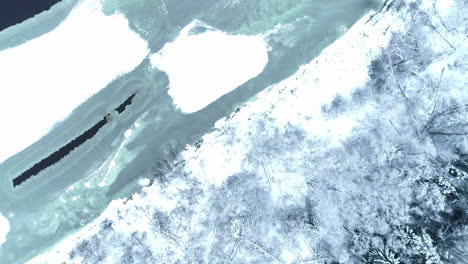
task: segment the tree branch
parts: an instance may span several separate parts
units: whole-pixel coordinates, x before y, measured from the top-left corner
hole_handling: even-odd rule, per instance
[[[428,130],[429,134],[436,135],[454,136],[464,136],[468,135],[468,132],[451,132],[435,131],[429,131]]]

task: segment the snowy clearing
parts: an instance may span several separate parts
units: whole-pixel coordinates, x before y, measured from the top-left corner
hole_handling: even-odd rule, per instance
[[[148,53],[147,43],[136,33],[129,28],[127,19],[121,14],[106,16],[101,11],[101,1],[87,0],[82,2],[73,9],[69,15],[57,28],[50,32],[16,47],[0,51],[0,71],[2,75],[0,79],[1,94],[3,102],[0,106],[0,119],[3,125],[0,131],[0,145],[2,149],[0,156],[0,163],[9,157],[19,152],[39,139],[49,131],[55,123],[61,121],[69,115],[73,109],[86,100],[120,75],[130,72],[141,63]]]
[[[204,108],[214,101],[261,73],[268,61],[268,52],[269,48],[262,38],[258,36],[229,35],[205,24],[200,21],[196,20],[181,30],[180,34],[174,42],[166,44],[161,50],[151,56],[151,65],[167,73],[170,83],[169,94],[173,99],[175,105],[182,111],[186,113],[196,112]],[[201,29],[206,31],[197,34],[192,31]]]

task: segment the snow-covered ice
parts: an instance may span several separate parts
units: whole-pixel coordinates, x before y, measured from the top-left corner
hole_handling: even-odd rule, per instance
[[[5,241],[6,243],[6,237],[10,230],[10,225],[8,220],[0,211],[0,247]]]
[[[269,48],[261,36],[230,35],[211,27],[200,21],[196,20],[181,30],[180,35],[171,43],[166,44],[161,50],[151,56],[151,65],[167,73],[170,82],[169,93],[178,109],[186,113],[192,113],[202,109],[225,94],[230,92],[250,79],[260,74],[268,62],[268,52]],[[198,34],[193,32],[201,27],[206,31]]]
[[[143,178],[139,180],[138,183],[139,185],[144,186],[149,186],[151,182],[150,179],[146,178]]]
[[[15,47],[0,51],[0,82],[2,102],[0,106],[0,118],[2,125],[0,132],[0,163],[35,142],[48,132],[56,122],[61,121],[69,115],[73,109],[103,88],[114,79],[131,71],[140,64],[149,52],[146,41],[130,29],[127,19],[123,15],[118,13],[108,16],[104,15],[101,9],[102,1],[85,0],[75,7],[64,21],[55,29],[37,38]]]

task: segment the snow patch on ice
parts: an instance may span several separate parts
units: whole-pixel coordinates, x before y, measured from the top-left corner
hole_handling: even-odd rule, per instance
[[[0,119],[5,126],[0,130],[0,144],[2,148],[0,155],[0,163],[39,139],[57,122],[67,117],[73,109],[104,87],[115,78],[131,71],[141,63],[148,53],[147,43],[129,28],[128,22],[124,15],[117,13],[107,17],[102,12],[101,1],[87,0],[81,2],[72,10],[70,14],[57,28],[50,32],[16,47],[0,51],[0,71],[2,76],[0,80],[3,102],[0,106]]]
[[[7,241],[6,237],[10,230],[10,226],[9,222],[7,218],[3,216],[3,215],[0,211],[0,246]]]
[[[167,73],[170,83],[169,94],[173,99],[175,105],[182,111],[186,113],[193,113],[202,109],[225,94],[230,92],[239,86],[258,75],[262,72],[268,61],[268,54],[269,48],[261,36],[229,35],[211,27],[200,21],[196,20],[181,30],[180,35],[174,42],[166,44],[161,50],[151,56],[151,65]],[[191,34],[191,30],[199,26],[210,29],[200,34]]]
[[[151,182],[151,180],[147,178],[143,178],[139,180],[138,183],[140,186],[149,186]]]

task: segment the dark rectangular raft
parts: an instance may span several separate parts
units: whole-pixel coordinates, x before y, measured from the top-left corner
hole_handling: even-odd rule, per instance
[[[101,128],[106,125],[108,121],[108,117],[106,116],[93,126],[64,146],[39,162],[37,163],[17,177],[13,179],[13,186],[15,187],[21,184],[33,176],[38,174],[43,170],[53,165],[61,160],[66,156],[72,151],[96,135]],[[125,110],[127,106],[131,104],[134,97],[136,96],[136,92],[129,97],[119,106],[115,110],[120,114]]]

